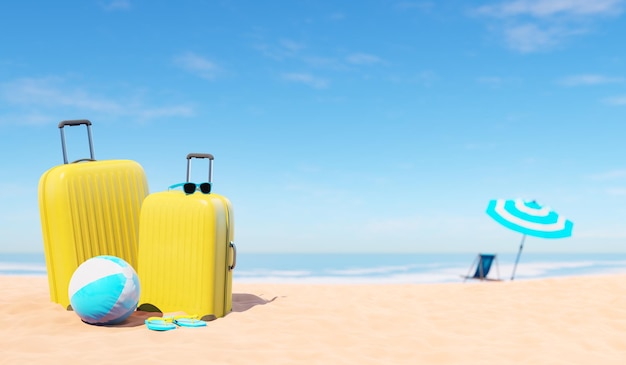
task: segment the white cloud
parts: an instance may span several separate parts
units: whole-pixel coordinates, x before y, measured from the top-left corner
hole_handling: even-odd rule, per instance
[[[75,88],[72,90],[61,90],[60,86],[64,80],[57,77],[37,78],[25,78],[2,84],[0,84],[0,97],[11,104],[24,105],[36,105],[49,107],[54,106],[66,106],[95,111],[107,111],[115,113],[120,111],[121,107],[116,101],[89,94],[83,90]]]
[[[424,85],[429,85],[433,83],[438,80],[438,76],[435,72],[430,70],[425,70],[427,71],[418,72],[420,73],[416,74],[414,78],[410,79],[415,81]]]
[[[113,0],[111,1],[102,2],[101,4],[102,8],[103,8],[108,11],[125,10],[127,10],[131,8],[131,4],[129,0]]]
[[[488,77],[480,77],[477,79],[478,83],[487,85],[493,87],[499,87],[503,85],[505,80],[501,77],[494,77],[490,76]]]
[[[395,4],[394,7],[399,10],[405,10],[416,9],[422,11],[426,11],[430,10],[435,6],[434,2],[428,1],[402,1]]]
[[[475,79],[480,84],[488,86],[492,88],[499,88],[507,85],[514,84],[518,84],[522,82],[519,78],[511,77],[486,76],[485,76]]]
[[[83,114],[103,113],[107,115],[133,117],[143,120],[155,119],[161,117],[180,116],[184,117],[193,115],[193,108],[186,105],[176,105],[152,107],[132,96],[122,96],[115,98],[99,95],[80,87],[74,86],[69,86],[65,79],[58,77],[47,77],[43,78],[22,78],[0,84],[0,99],[4,104],[13,106],[11,113],[0,114],[0,124],[6,123],[37,124],[49,123],[54,114],[66,114],[66,109],[71,109],[72,113]]]
[[[626,78],[620,77],[611,77],[602,75],[594,74],[583,74],[581,75],[575,75],[566,77],[561,80],[560,79],[560,83],[567,86],[590,85],[597,85],[617,83],[622,83],[626,82]]]
[[[340,21],[346,18],[346,17],[343,13],[339,12],[336,12],[329,15],[329,19],[335,21]]]
[[[306,48],[305,44],[291,40],[287,39],[282,39],[279,43],[281,47],[291,53],[296,53]]]
[[[259,43],[254,46],[259,51],[265,56],[278,61],[282,61],[286,59],[293,58],[299,56],[302,50],[306,48],[306,44],[289,39],[282,39],[276,44]]]
[[[308,65],[318,68],[331,69],[340,70],[345,68],[338,59],[327,57],[309,56],[305,56],[307,57],[303,57],[303,61]]]
[[[486,5],[477,9],[477,13],[498,17],[508,17],[525,15],[537,18],[541,18],[562,15],[574,15],[578,16],[601,15],[613,15],[621,13],[621,6],[624,0],[517,0],[513,1],[504,2],[494,5]]]
[[[175,57],[175,63],[180,67],[185,70],[202,78],[209,80],[213,80],[216,76],[219,71],[219,69],[215,63],[204,57],[198,55],[192,52],[188,52],[179,56]]]
[[[525,53],[533,52],[549,48],[558,43],[565,35],[563,29],[551,28],[543,28],[533,24],[520,24],[522,25],[511,26],[507,27],[504,31],[506,42],[513,49]]]
[[[281,39],[276,42],[258,42],[253,47],[264,56],[280,62],[288,62],[301,63],[309,67],[337,70],[344,70],[349,69],[350,65],[372,65],[384,62],[381,58],[375,55],[363,52],[354,52],[340,57],[315,54],[308,52],[306,43],[291,39]],[[309,77],[293,77],[302,81]],[[316,87],[324,87],[316,82]]]
[[[21,111],[17,113],[5,114],[0,114],[0,125],[8,124],[17,125],[15,124],[26,125],[44,125],[49,123],[53,120],[59,122],[55,119],[49,114],[42,113],[41,111]],[[56,119],[62,119],[61,117]]]
[[[328,87],[329,83],[326,79],[320,78],[307,73],[286,73],[282,75],[282,79],[290,82],[301,83],[310,86],[314,88],[320,89]]]
[[[479,7],[474,9],[474,14],[481,16],[495,19],[500,23],[495,28],[502,33],[508,46],[517,51],[524,53],[535,52],[550,49],[562,43],[573,36],[589,33],[591,24],[599,18],[621,14],[624,0],[514,0]]]
[[[608,188],[606,191],[607,194],[613,196],[626,196],[626,188],[616,187],[612,187],[614,188]]]
[[[596,174],[590,176],[591,179],[601,181],[618,179],[626,177],[626,169],[616,169],[609,171],[605,172]]]
[[[363,53],[355,53],[350,55],[346,58],[349,63],[353,64],[362,65],[366,65],[380,63],[381,59],[378,57],[374,55]]]
[[[620,95],[622,96],[617,96],[608,98],[604,100],[606,104],[618,106],[626,105],[626,95]]]
[[[429,70],[425,70],[411,75],[395,75],[390,77],[389,80],[396,83],[412,83],[419,84],[425,86],[430,86],[438,80],[439,76],[434,72]]]
[[[346,54],[341,56],[316,54],[311,52],[308,48],[306,43],[291,39],[284,38],[277,41],[269,42],[257,42],[253,47],[264,56],[280,63],[289,63],[292,65],[300,65],[306,69],[312,68],[339,71],[349,70],[352,65],[374,65],[384,62],[381,58],[375,55],[363,52],[355,52]],[[291,81],[304,83],[317,88],[323,88],[328,86],[328,81],[314,77],[307,73],[285,73],[283,79]]]

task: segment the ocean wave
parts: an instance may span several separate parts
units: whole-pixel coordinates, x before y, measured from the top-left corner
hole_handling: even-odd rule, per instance
[[[0,262],[0,275],[47,275],[46,265],[27,263],[20,263],[4,262]]]

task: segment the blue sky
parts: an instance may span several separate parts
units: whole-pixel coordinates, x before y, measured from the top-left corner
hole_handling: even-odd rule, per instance
[[[35,1],[7,2],[0,5],[0,251],[43,252],[37,201],[37,181],[46,170],[63,162],[57,123],[69,119],[91,119],[97,159],[132,159],[144,166],[152,193],[184,180],[187,152],[207,152],[215,154],[214,191],[230,197],[235,209],[237,245],[242,252],[515,252],[521,236],[500,226],[484,213],[490,198],[534,198],[574,221],[574,237],[561,240],[527,239],[525,251],[580,252],[626,252],[626,48],[623,39],[626,29],[624,0],[362,1],[197,1],[79,0],[54,2]],[[70,160],[87,157],[85,130],[70,128],[67,135]],[[192,180],[205,179],[203,161],[196,163]]]

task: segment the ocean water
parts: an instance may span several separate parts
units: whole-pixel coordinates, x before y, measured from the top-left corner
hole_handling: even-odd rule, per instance
[[[438,283],[461,282],[464,275],[471,274],[469,270],[476,257],[476,253],[434,254],[344,254],[297,254],[243,253],[239,252],[233,281],[245,283],[261,283],[265,282],[280,283]],[[515,280],[523,280],[556,277],[626,273],[626,254],[565,254],[523,253],[516,271]],[[0,275],[46,275],[45,259],[43,254],[0,254]],[[498,278],[510,280],[516,254],[499,254],[498,259],[489,276]]]

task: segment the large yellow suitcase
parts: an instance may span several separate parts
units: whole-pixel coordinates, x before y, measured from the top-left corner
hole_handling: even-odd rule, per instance
[[[143,168],[136,162],[129,160],[111,160],[95,161],[90,121],[86,120],[61,121],[60,126],[64,164],[51,168],[42,175],[39,182],[39,207],[51,301],[58,303],[69,309],[68,285],[71,277],[78,266],[89,258],[100,255],[113,255],[123,259],[136,268],[139,217],[141,205],[148,192],[148,184]],[[90,158],[68,163],[64,127],[87,125],[90,153]]]
[[[192,153],[187,156],[187,193],[173,188],[183,184],[174,185],[167,191],[150,194],[143,203],[140,220],[138,260],[138,273],[142,288],[138,310],[167,313],[182,312],[192,315],[198,315],[204,320],[211,320],[222,317],[232,310],[232,275],[236,262],[236,251],[234,243],[234,227],[232,205],[226,197],[210,192],[212,173],[213,156],[209,154],[200,154]],[[196,190],[199,185],[189,183],[192,158],[205,158],[209,160],[209,181],[200,188],[208,188],[202,192]]]

